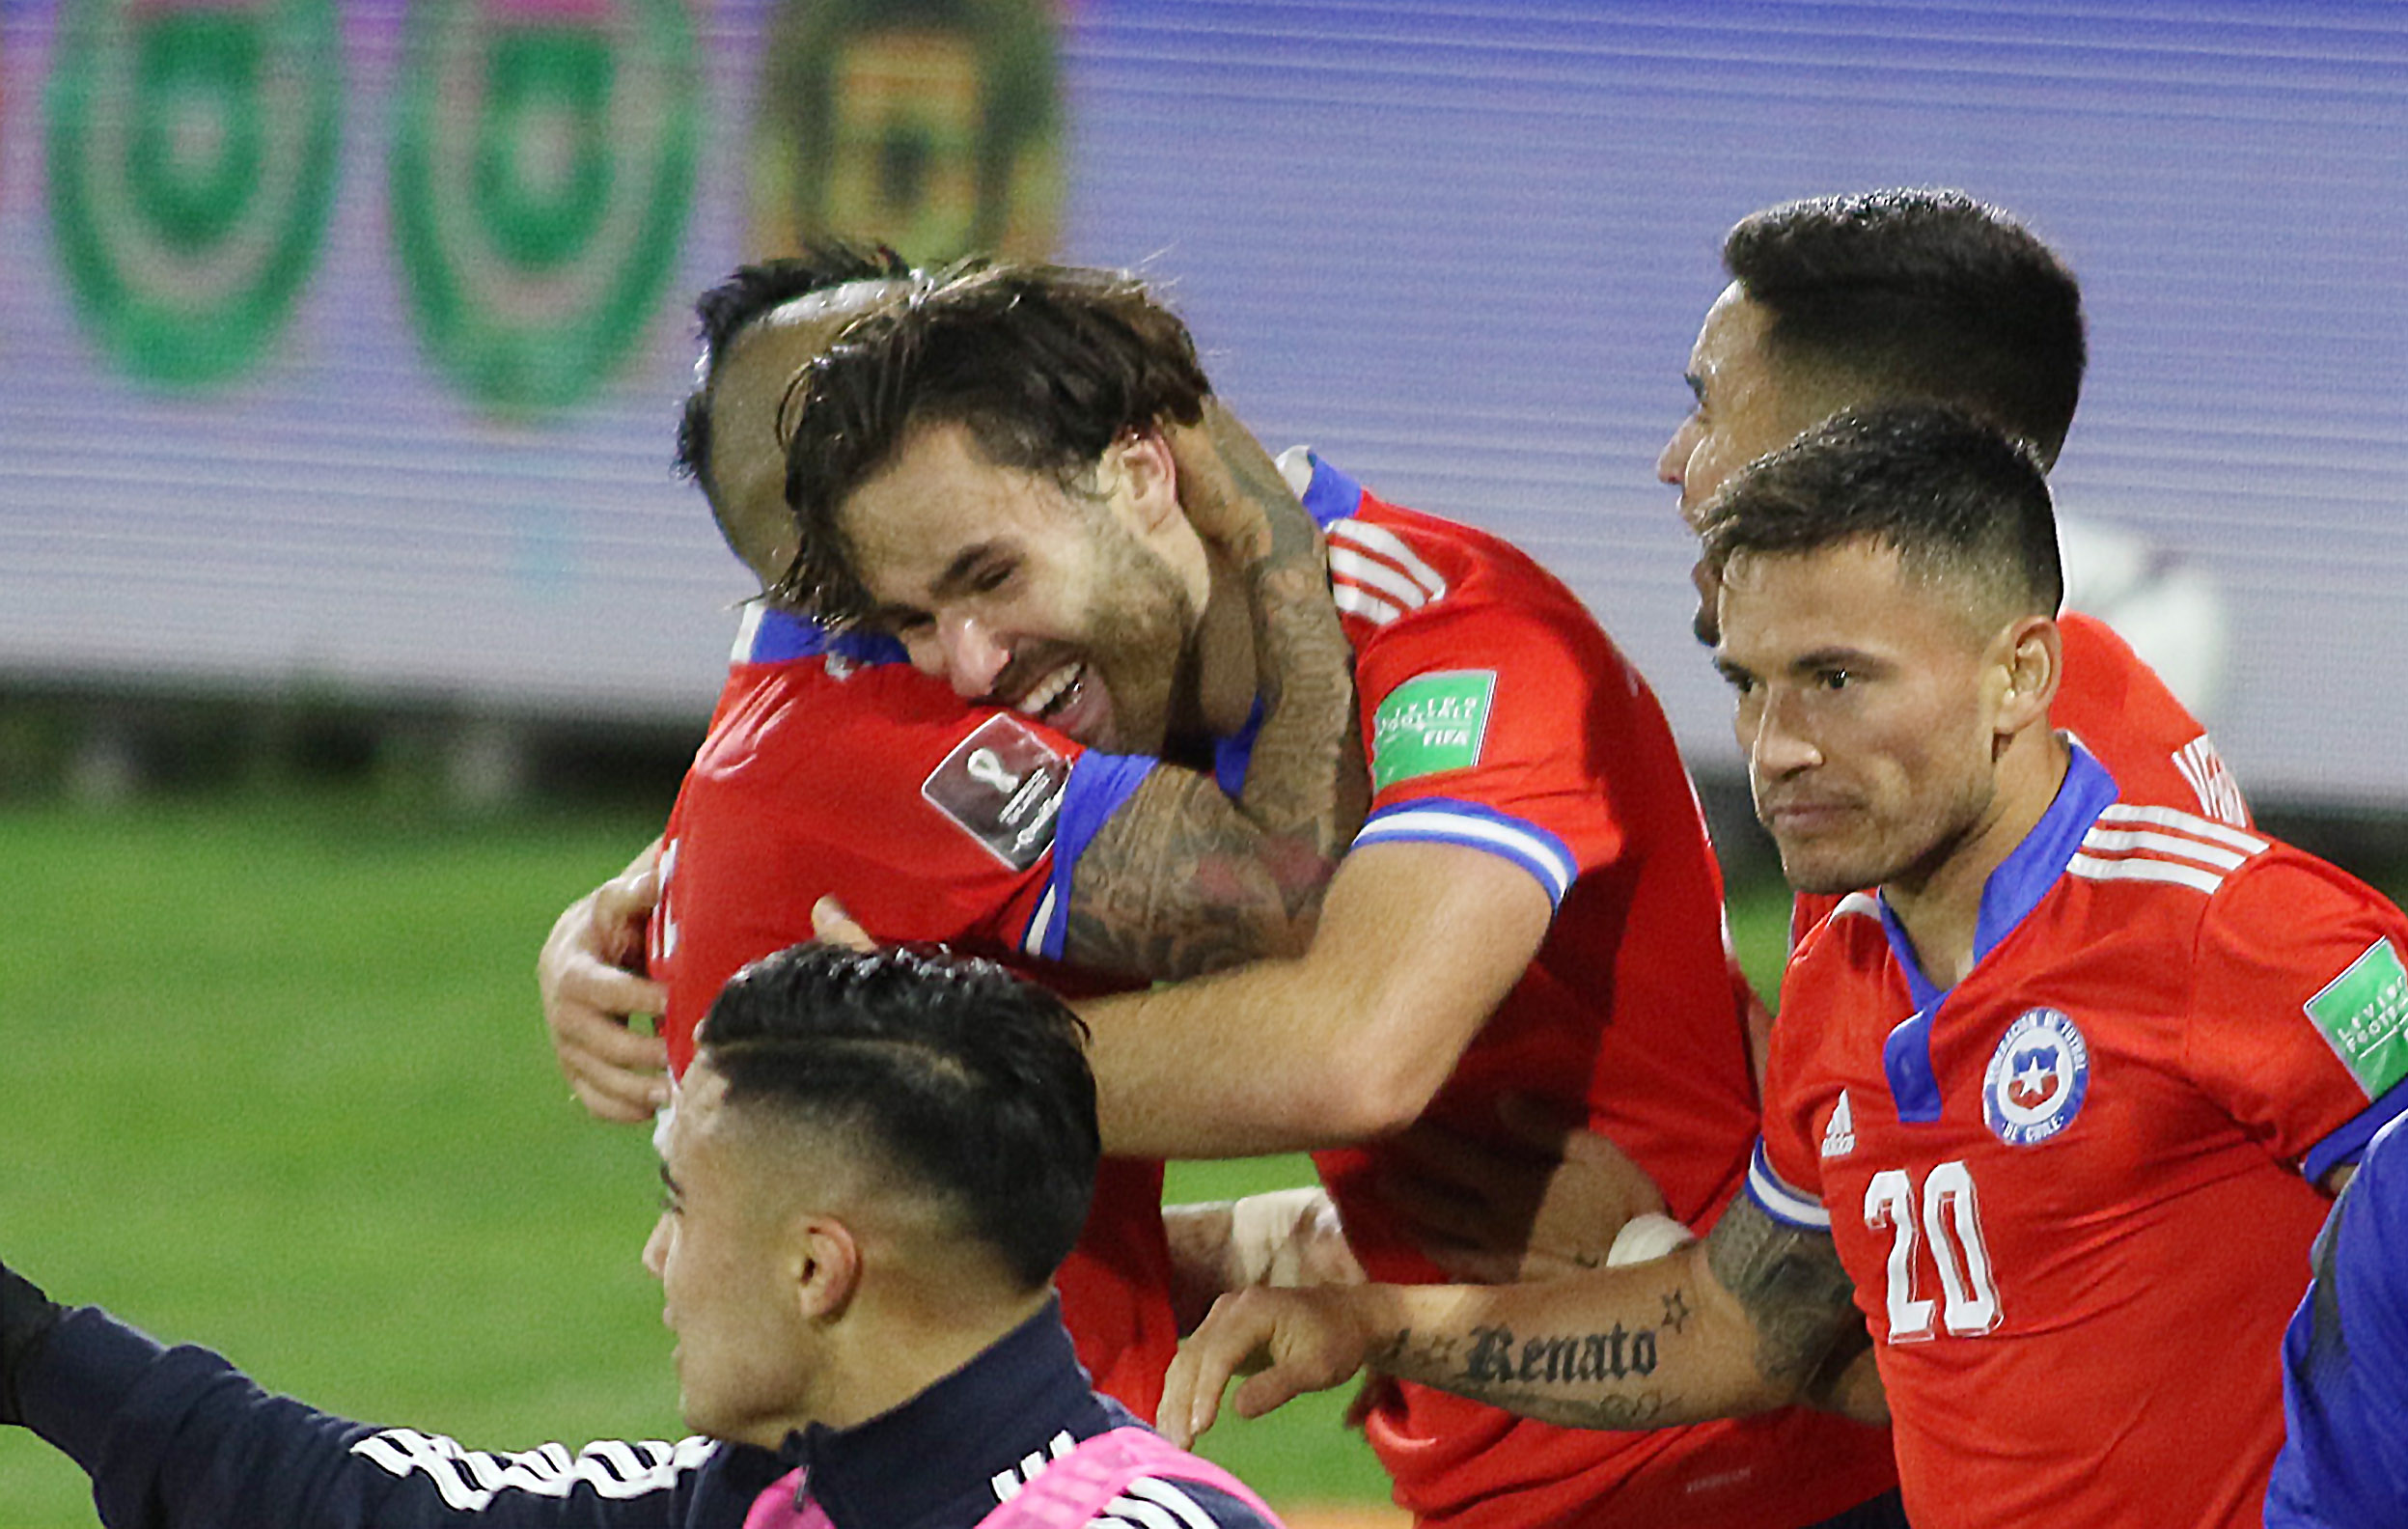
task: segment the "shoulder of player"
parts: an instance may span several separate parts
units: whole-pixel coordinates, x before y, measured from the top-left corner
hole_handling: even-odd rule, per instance
[[[1478,527],[1388,504],[1366,493],[1354,514],[1328,523],[1324,528],[1330,553],[1333,587],[1341,591],[1341,606],[1347,607],[1350,589],[1391,610],[1352,612],[1383,624],[1404,614],[1439,606],[1477,603],[1502,597],[1525,604],[1564,600],[1578,608],[1576,598],[1524,551],[1505,540]]]
[[[1805,931],[1789,957],[1788,966],[1798,969],[1810,961],[1816,964],[1850,961],[1865,953],[1880,954],[1889,949],[1877,898],[1869,891],[1857,891],[1840,898]]]
[[[2095,823],[2066,871],[2094,893],[2094,916],[2173,936],[2187,929],[2194,940],[2240,955],[2291,944],[2345,926],[2391,930],[2395,941],[2408,942],[2408,921],[2384,895],[2337,866],[2277,839],[2163,808],[2135,808],[2118,802]]]
[[[2095,889],[2110,888],[2129,896],[2156,900],[2188,893],[2212,901],[2246,877],[2262,875],[2268,868],[2304,861],[2322,864],[2268,836],[2168,806],[2120,800],[2108,805],[2090,825],[2065,867],[2067,876]]]
[[[1416,633],[1453,644],[1474,633],[1496,653],[1557,652],[1594,676],[1621,673],[1627,685],[1604,689],[1637,688],[1637,675],[1577,596],[1517,549],[1483,531],[1377,504],[1366,497],[1364,513],[1328,526],[1332,592],[1357,650],[1367,660],[1400,639],[1407,643],[1395,652],[1417,652],[1409,641]]]

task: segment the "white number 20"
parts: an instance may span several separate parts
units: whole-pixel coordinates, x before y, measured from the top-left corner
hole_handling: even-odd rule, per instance
[[[1926,1175],[1920,1197],[1911,1175],[1896,1168],[1876,1173],[1867,1188],[1865,1221],[1870,1230],[1890,1229],[1893,1237],[1886,1268],[1889,1343],[1924,1342],[1934,1335],[1934,1300],[1917,1296],[1919,1231],[1928,1242],[1942,1291],[1941,1317],[1950,1335],[1978,1336],[1998,1326],[2000,1308],[1989,1254],[1982,1237],[1974,1181],[1964,1161],[1940,1162]]]

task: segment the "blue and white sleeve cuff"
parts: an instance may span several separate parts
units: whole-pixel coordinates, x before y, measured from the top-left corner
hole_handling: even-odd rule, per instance
[[[1566,844],[1555,835],[1528,821],[1472,802],[1444,797],[1425,797],[1405,801],[1372,812],[1354,842],[1355,848],[1380,843],[1422,842],[1455,844],[1500,855],[1529,872],[1548,894],[1552,905],[1559,908],[1578,874],[1578,865]]]
[[[1151,757],[1111,755],[1089,749],[1074,760],[1058,819],[1046,888],[1020,941],[1025,955],[1062,960],[1072,881],[1079,859],[1101,827],[1125,801],[1155,764]]]
[[[2337,1165],[2357,1162],[2370,1140],[2393,1121],[2408,1111],[2408,1080],[2402,1080],[2370,1103],[2368,1107],[2311,1149],[2302,1161],[2302,1176],[2312,1184],[2319,1182]]]
[[[1746,1185],[1748,1197],[1775,1221],[1797,1229],[1828,1232],[1832,1225],[1829,1211],[1814,1195],[1788,1184],[1772,1169],[1760,1136],[1752,1156]]]

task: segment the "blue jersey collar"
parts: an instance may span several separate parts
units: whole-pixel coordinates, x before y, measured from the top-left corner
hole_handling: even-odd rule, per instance
[[[1974,958],[1976,966],[2035,908],[2064,872],[2098,815],[2118,797],[2119,788],[2104,766],[2078,744],[2070,744],[2070,762],[2056,797],[2040,820],[1986,878],[1977,919]],[[1883,925],[1919,1010],[1929,1011],[1945,999],[1948,990],[1935,987],[1924,975],[1903,929],[1885,898],[1877,894]]]
[[[1986,879],[1976,922],[1975,966],[2037,906],[2062,875],[2098,815],[2120,794],[2112,775],[2086,751],[2074,743],[2064,780],[2044,817]],[[1885,898],[1875,897],[1895,961],[1904,973],[1916,1011],[1889,1033],[1882,1062],[1898,1119],[1903,1123],[1926,1123],[1940,1120],[1943,1100],[1928,1048],[1932,1019],[1950,993],[1928,982],[1903,928]]]
[[[1359,482],[1308,449],[1307,459],[1312,468],[1310,481],[1299,498],[1316,523],[1325,528],[1336,521],[1351,517],[1358,512],[1364,491]]]
[[[863,666],[904,661],[905,655],[900,642],[885,634],[854,629],[832,631],[811,618],[758,602],[750,608],[736,646],[735,661],[761,664],[790,662],[825,654]]]

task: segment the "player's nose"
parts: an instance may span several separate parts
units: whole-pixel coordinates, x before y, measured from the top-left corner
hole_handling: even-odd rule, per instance
[[[1794,698],[1777,693],[1766,697],[1761,705],[1755,709],[1753,736],[1744,739],[1755,770],[1762,778],[1780,778],[1818,764],[1821,755],[1809,735],[1800,727]]]
[[[1696,446],[1700,431],[1697,416],[1693,413],[1684,418],[1661,450],[1655,468],[1659,481],[1671,486],[1678,487],[1683,486],[1687,465]]]
[[[657,1280],[663,1277],[668,1239],[670,1235],[670,1215],[664,1211],[657,1219],[642,1249],[641,1261],[645,1268]]]
[[[1010,660],[1010,650],[975,617],[964,614],[940,615],[937,621],[937,634],[946,676],[959,696],[973,700],[991,696],[996,681]]]

